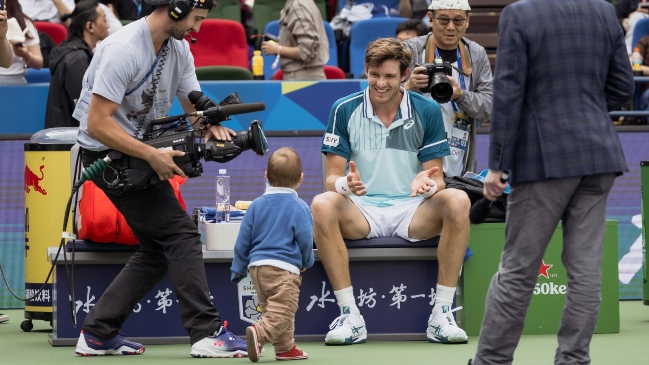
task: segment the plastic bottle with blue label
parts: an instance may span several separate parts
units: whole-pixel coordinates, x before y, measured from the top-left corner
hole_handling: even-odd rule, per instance
[[[230,221],[230,178],[227,174],[227,169],[219,169],[219,173],[216,179],[216,222],[221,222],[225,223]]]

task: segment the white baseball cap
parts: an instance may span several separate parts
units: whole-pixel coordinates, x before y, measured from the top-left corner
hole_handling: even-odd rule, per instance
[[[463,10],[470,11],[471,9],[469,5],[468,0],[432,0],[430,6],[427,8],[430,10]]]

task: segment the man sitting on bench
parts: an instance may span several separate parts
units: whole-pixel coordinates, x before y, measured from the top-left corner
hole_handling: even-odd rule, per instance
[[[325,339],[325,343],[331,345],[345,345],[365,342],[367,334],[364,320],[356,305],[349,270],[348,254],[343,239],[359,239],[388,236],[397,236],[412,242],[429,239],[441,234],[438,250],[439,270],[435,304],[428,320],[427,337],[430,342],[447,343],[466,343],[468,339],[465,332],[456,325],[451,308],[468,241],[470,200],[464,191],[445,188],[443,177],[443,157],[450,154],[440,107],[433,100],[402,88],[400,84],[407,78],[412,55],[399,40],[383,38],[370,43],[366,51],[365,70],[368,77],[368,88],[338,100],[333,106],[321,149],[327,156],[326,192],[315,197],[312,203],[315,242],[342,314],[335,319]]]

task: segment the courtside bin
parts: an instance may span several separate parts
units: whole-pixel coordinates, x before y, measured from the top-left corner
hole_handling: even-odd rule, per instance
[[[29,142],[24,144],[24,209],[25,231],[25,297],[32,297],[44,284],[51,266],[47,260],[47,248],[58,246],[62,237],[65,208],[71,192],[70,151],[76,140],[77,128],[52,128],[39,131],[32,136]],[[52,276],[41,293],[25,304],[24,320],[21,324],[21,329],[28,333],[33,327],[32,320],[43,320],[52,323],[53,297]],[[69,219],[67,232],[71,232],[72,215]]]

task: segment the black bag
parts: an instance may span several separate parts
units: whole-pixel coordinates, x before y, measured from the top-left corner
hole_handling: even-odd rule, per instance
[[[473,179],[456,176],[451,178],[445,178],[444,181],[446,185],[446,188],[453,188],[464,191],[466,192],[471,202],[472,206],[484,197],[483,192],[484,183]],[[506,217],[507,195],[503,194],[494,202],[485,222],[504,222]]]

